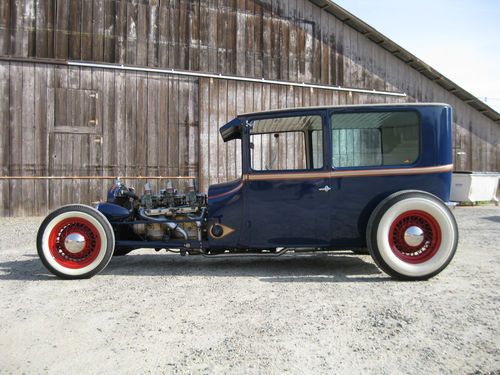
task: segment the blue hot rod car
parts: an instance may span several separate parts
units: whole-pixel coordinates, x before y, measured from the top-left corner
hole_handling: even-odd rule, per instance
[[[183,194],[175,190],[170,182],[157,194],[152,193],[148,183],[141,198],[117,179],[108,194],[107,201],[96,206],[72,205],[62,207],[49,214],[42,223],[37,236],[38,254],[49,271],[62,278],[83,278],[92,276],[105,268],[113,255],[121,255],[138,248],[167,249],[190,255],[200,254],[208,257],[235,256],[278,256],[292,249],[307,251],[350,249],[360,252],[368,251],[381,269],[395,278],[411,280],[428,279],[443,270],[453,258],[457,246],[458,232],[454,217],[446,204],[449,198],[452,166],[452,108],[445,104],[395,104],[290,109],[240,115],[219,130],[224,141],[241,140],[242,177],[234,181],[210,186],[208,196],[195,192],[193,182]]]

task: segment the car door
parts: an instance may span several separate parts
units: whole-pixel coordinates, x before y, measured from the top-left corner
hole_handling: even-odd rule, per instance
[[[250,248],[300,247],[316,247],[327,246],[331,243],[330,177],[328,161],[323,145],[327,143],[327,132],[325,128],[326,116],[320,112],[307,113],[279,114],[251,119],[247,121],[246,150],[247,160],[244,189],[245,208],[244,227],[246,227],[246,242]]]

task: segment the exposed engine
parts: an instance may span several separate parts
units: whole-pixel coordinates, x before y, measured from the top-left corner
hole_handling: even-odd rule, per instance
[[[128,209],[134,220],[140,222],[132,225],[133,233],[138,237],[152,241],[189,240],[201,240],[205,237],[206,233],[203,223],[205,219],[207,202],[207,196],[196,192],[194,180],[189,180],[184,193],[178,192],[173,186],[172,182],[168,181],[165,188],[160,190],[158,194],[153,193],[151,183],[147,182],[144,186],[144,194],[140,197],[136,195],[134,189],[126,186],[117,178],[108,192],[108,203],[114,203]]]

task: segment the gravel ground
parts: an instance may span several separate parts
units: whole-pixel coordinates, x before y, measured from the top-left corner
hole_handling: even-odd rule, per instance
[[[335,254],[286,256],[274,259],[210,259],[161,254],[146,249],[114,260],[102,273],[89,280],[67,281],[58,280],[47,273],[36,255],[35,236],[41,218],[0,218],[0,373],[170,373],[415,373],[487,373],[500,374],[499,273],[500,253],[500,208],[489,206],[476,208],[458,208],[454,210],[459,223],[461,238],[456,256],[448,268],[432,280],[425,282],[396,282],[381,273],[368,256],[356,256],[347,251]]]

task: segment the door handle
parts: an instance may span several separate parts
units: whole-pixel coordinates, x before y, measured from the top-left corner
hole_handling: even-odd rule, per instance
[[[331,190],[333,190],[327,185],[325,185],[325,187],[317,189],[320,191],[327,192],[329,192]]]

